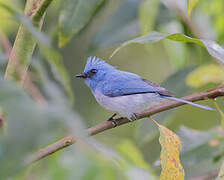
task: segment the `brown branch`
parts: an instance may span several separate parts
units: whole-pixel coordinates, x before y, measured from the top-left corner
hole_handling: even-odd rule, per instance
[[[71,136],[68,136],[42,149],[36,153],[31,156],[28,160],[28,164],[35,162],[51,154],[75,143],[75,137]],[[220,96],[224,96],[224,88],[223,88],[219,86],[216,88],[204,91],[187,96],[181,98],[190,101],[196,101],[205,100],[211,98],[213,99]],[[106,121],[87,129],[87,133],[91,136],[121,125],[131,122],[126,118],[117,118],[119,119],[115,119],[117,126],[111,121]],[[137,120],[142,118],[151,116],[157,113],[183,105],[185,103],[174,101],[168,101],[170,102],[163,103],[150,108],[137,116]]]

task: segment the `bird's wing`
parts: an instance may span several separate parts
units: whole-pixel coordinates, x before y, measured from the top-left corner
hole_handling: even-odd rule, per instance
[[[161,87],[157,84],[151,82],[151,81],[144,79],[137,75],[132,73],[121,71],[119,71],[111,75],[109,76],[111,77],[107,77],[106,84],[102,84],[101,90],[103,94],[107,96],[114,97],[129,95],[137,94],[150,93],[157,93],[166,96],[171,96],[169,92],[164,88]]]
[[[172,97],[171,93],[164,88],[155,83],[152,83],[151,81],[144,79],[139,76],[135,74],[121,71],[117,72],[111,76],[107,77],[105,83],[102,83],[100,88],[103,94],[107,96],[114,97],[129,95],[137,94],[150,93],[158,93],[162,97],[168,99],[177,101],[192,105],[208,110],[216,110],[210,107],[198,104],[182,99],[174,97]]]

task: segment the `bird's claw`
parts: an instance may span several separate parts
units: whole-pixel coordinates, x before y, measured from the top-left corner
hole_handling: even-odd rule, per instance
[[[130,118],[130,120],[131,122],[137,120],[137,114],[135,113],[134,112]]]
[[[107,121],[111,121],[115,128],[117,125],[118,125],[116,120],[114,119],[113,119],[116,115],[116,113],[112,115]]]
[[[112,119],[114,120],[111,120],[112,123],[115,128],[117,125],[118,125],[116,120]]]

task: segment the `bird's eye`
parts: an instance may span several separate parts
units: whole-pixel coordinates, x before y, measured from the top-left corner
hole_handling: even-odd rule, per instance
[[[97,70],[96,69],[92,69],[90,72],[93,74],[97,73]]]

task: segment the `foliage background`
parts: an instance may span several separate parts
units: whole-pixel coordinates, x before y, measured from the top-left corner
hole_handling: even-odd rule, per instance
[[[96,13],[81,31],[73,35],[69,43],[58,49],[58,36],[63,28],[72,28],[64,25],[60,26],[60,9],[62,5],[59,0],[54,0],[47,11],[43,27],[43,32],[52,42],[54,49],[61,54],[62,59],[70,78],[70,82],[75,102],[71,105],[71,96],[66,96],[66,83],[61,83],[63,79],[54,67],[53,62],[47,63],[46,53],[41,52],[40,48],[36,48],[29,68],[32,73],[32,80],[49,102],[43,105],[38,104],[20,87],[14,83],[1,80],[0,89],[0,103],[3,114],[7,121],[1,137],[0,159],[0,178],[5,179],[10,176],[16,179],[76,179],[84,180],[93,179],[158,179],[160,168],[159,160],[160,146],[158,140],[158,131],[155,125],[146,118],[142,120],[104,132],[90,139],[86,138],[83,132],[84,129],[106,120],[112,114],[98,105],[91,93],[83,81],[74,78],[75,74],[82,72],[88,56],[98,56],[120,69],[136,73],[155,82],[159,83],[179,97],[213,87],[223,82],[224,76],[222,65],[211,57],[204,48],[194,44],[164,40],[157,43],[140,45],[134,44],[122,49],[112,59],[108,59],[112,52],[121,42],[152,31],[157,31],[167,33],[175,33],[179,32],[194,37],[201,37],[214,40],[224,47],[224,0],[204,0],[197,3],[191,14],[192,24],[197,31],[193,31],[184,20],[180,11],[187,15],[187,2],[170,0],[111,0],[103,1],[96,9]],[[186,178],[188,178],[219,169],[223,153],[223,139],[219,113],[202,110],[188,105],[157,114],[154,118],[174,131],[180,136],[183,144],[183,150],[181,154],[181,160],[185,170]],[[41,146],[49,144],[71,132],[79,136],[80,142],[52,155],[28,168],[23,169],[23,161],[28,154],[35,151]],[[18,24],[9,12],[0,7],[0,31],[13,44],[18,28]],[[1,40],[0,45],[0,52],[1,74],[3,74],[7,63],[6,55]],[[25,1],[19,0],[0,1],[9,4],[15,9],[23,11]],[[201,103],[214,107],[212,101],[206,100]],[[217,100],[223,110],[223,97]],[[82,21],[81,17],[76,21],[71,19],[72,24]],[[68,8],[63,14],[72,11]],[[42,36],[36,36],[42,40]]]

